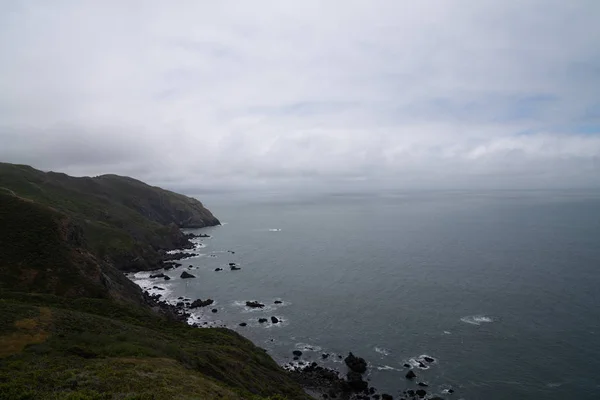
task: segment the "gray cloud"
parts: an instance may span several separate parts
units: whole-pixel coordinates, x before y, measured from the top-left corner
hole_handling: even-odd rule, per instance
[[[600,24],[600,4],[596,0],[569,2],[560,0],[486,1],[315,1],[203,2],[114,1],[0,2],[0,159],[76,174],[123,173],[175,188],[320,187],[352,186],[377,187],[537,187],[600,186],[600,129]]]

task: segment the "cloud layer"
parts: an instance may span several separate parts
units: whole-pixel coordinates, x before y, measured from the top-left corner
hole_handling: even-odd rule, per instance
[[[78,174],[122,173],[176,188],[235,188],[310,185],[327,188],[332,185],[408,187],[543,187],[600,186],[600,3],[596,1],[528,0],[511,1],[465,0],[389,1],[256,1],[252,2],[66,1],[0,2],[0,159]]]

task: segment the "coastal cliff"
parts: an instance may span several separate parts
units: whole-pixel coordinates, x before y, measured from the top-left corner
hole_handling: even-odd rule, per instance
[[[263,350],[231,330],[218,328],[198,329],[178,321],[173,313],[160,307],[124,276],[120,270],[150,269],[160,264],[164,250],[187,244],[188,239],[178,228],[214,225],[220,222],[196,200],[144,184],[130,178],[107,175],[95,178],[74,178],[61,174],[40,172],[30,167],[0,163],[0,400],[37,399],[307,399],[307,395]]]
[[[179,228],[198,228],[220,224],[219,220],[196,199],[148,185],[132,178],[113,175],[104,175],[96,177],[73,177],[60,173],[39,171],[29,166],[0,163],[0,186],[4,191],[49,207],[67,216],[73,223],[81,228],[86,241],[83,247],[87,248],[96,256],[112,264],[116,268],[123,271],[135,271],[156,269],[162,266],[164,251],[185,247],[191,244]]]

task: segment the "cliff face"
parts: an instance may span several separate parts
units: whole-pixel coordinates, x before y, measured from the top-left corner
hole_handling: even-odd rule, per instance
[[[178,228],[197,228],[216,225],[220,223],[198,200],[159,188],[150,186],[135,179],[113,175],[105,175],[93,178],[87,177],[77,178],[54,172],[45,173],[27,166],[0,163],[0,188],[21,197],[52,208],[66,215],[76,224],[80,226],[86,238],[85,247],[98,257],[109,262],[119,269],[127,271],[156,269],[160,266],[162,252],[186,245],[188,241]]]

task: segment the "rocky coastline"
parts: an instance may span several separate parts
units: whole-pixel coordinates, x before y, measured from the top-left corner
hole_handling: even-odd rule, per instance
[[[282,367],[292,379],[302,386],[308,394],[317,399],[367,400],[418,400],[422,399],[441,400],[448,398],[429,391],[428,383],[419,379],[418,369],[427,369],[436,363],[435,358],[425,355],[404,364],[405,371],[403,378],[402,389],[398,389],[395,394],[381,392],[371,384],[368,375],[370,364],[363,358],[355,355],[349,351],[347,356],[336,355],[344,361],[342,369],[334,369],[324,366],[323,362],[334,355],[322,353],[320,359],[316,360],[305,359],[302,350],[292,350],[292,361],[283,364]],[[153,286],[154,294],[145,289],[144,295],[149,305],[158,312],[176,320],[201,328],[209,329],[214,327],[206,323],[193,322],[192,313],[194,309],[207,308],[215,303],[213,299],[194,299],[180,296],[174,304],[163,299],[159,286]],[[164,257],[161,263],[163,271],[167,271],[182,266],[178,261],[198,256],[194,251],[197,245],[191,240],[201,238],[209,238],[211,235],[188,233],[184,235],[190,244],[174,252],[164,252]],[[264,309],[265,303],[250,299],[243,304],[249,309]],[[281,321],[276,315],[269,318],[257,318],[258,324],[277,324]],[[149,275],[151,279],[170,280],[169,276],[162,272]],[[194,275],[184,270],[179,277],[183,279],[194,279]],[[240,269],[236,262],[229,262],[228,265],[233,272]],[[451,387],[440,393],[446,396],[455,393]],[[247,322],[241,322],[237,326],[246,327]],[[281,304],[282,300],[274,300],[274,304]],[[216,268],[215,273],[224,269]],[[214,307],[212,313],[219,312]],[[228,250],[229,255],[236,251]]]

